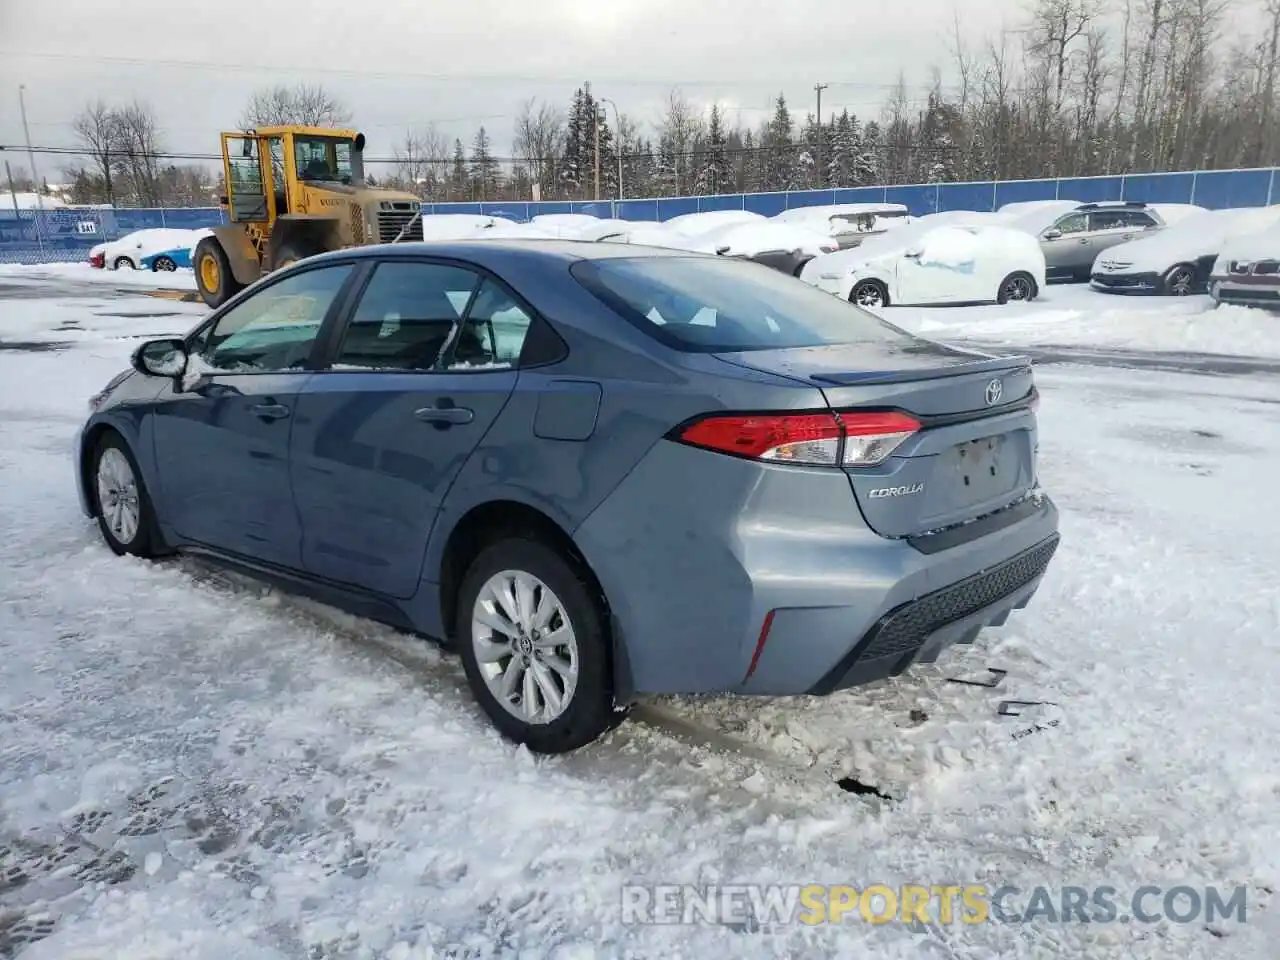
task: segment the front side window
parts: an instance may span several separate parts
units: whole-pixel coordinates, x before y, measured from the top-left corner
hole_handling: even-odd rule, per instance
[[[1074,234],[1086,232],[1089,226],[1087,214],[1078,213],[1069,215],[1059,220],[1053,229],[1055,229],[1064,235]]]
[[[379,265],[364,291],[348,325],[335,364],[339,368],[426,370],[435,365],[470,302],[480,279],[476,272],[457,266],[416,262],[386,262]]]
[[[726,352],[793,348],[834,344],[899,343],[905,348],[917,343],[910,334],[853,305],[783,273],[750,262],[727,258],[655,257],[588,259],[574,264],[570,272],[584,286],[633,325],[675,349],[687,352]]]
[[[302,181],[328,181],[350,183],[352,175],[352,143],[342,140],[319,138],[295,138],[294,143],[296,174]]]
[[[206,366],[214,370],[234,373],[284,371],[301,369],[310,355],[325,317],[353,268],[349,263],[309,270],[273,284],[230,309],[197,342],[195,353]]]

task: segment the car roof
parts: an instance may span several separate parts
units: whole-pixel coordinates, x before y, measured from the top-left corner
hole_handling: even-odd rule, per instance
[[[368,245],[326,252],[307,259],[313,261],[356,258],[363,259],[396,256],[436,257],[467,260],[485,267],[492,267],[512,260],[536,258],[567,263],[588,260],[629,258],[686,257],[705,256],[694,252],[654,246],[567,239],[523,238],[467,239]]]

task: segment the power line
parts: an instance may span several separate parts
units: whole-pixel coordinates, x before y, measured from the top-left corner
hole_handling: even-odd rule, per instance
[[[334,67],[248,64],[175,59],[55,53],[17,50],[0,50],[0,57],[95,63],[122,66],[161,66],[178,68],[264,74],[288,73],[293,74],[339,76],[351,78],[431,80],[441,82],[478,81],[582,84],[584,78],[547,74],[494,73],[437,73],[407,70],[385,71],[354,70]],[[716,87],[773,84],[784,86],[795,84],[795,76],[761,77],[729,82],[723,79],[658,79],[607,75],[593,77],[592,82],[598,86],[607,85],[674,88],[679,87]],[[902,83],[873,83],[856,80],[833,80],[828,83],[834,87],[897,91]],[[932,89],[934,84],[907,84],[908,88]]]

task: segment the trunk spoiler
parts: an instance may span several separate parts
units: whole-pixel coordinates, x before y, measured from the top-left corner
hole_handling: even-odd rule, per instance
[[[811,374],[806,379],[813,382],[838,386],[852,386],[901,383],[999,372],[1017,368],[1027,368],[1032,366],[1031,357],[1023,355],[1013,355],[1002,358],[988,358],[947,366],[906,370]]]

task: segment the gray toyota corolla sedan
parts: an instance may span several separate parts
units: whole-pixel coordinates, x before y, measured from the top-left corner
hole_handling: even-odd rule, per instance
[[[588,743],[621,719],[638,694],[823,694],[895,675],[1005,620],[1034,594],[1058,544],[1056,508],[1036,483],[1037,395],[1029,361],[963,351],[923,340],[780,272],[739,260],[604,243],[484,240],[359,248],[315,256],[263,279],[218,309],[185,337],[143,343],[127,370],[91,399],[76,463],[83,508],[115,552],[154,557],[178,551],[207,555],[350,610],[456,645],[475,695],[502,734],[539,752],[562,752]]]

